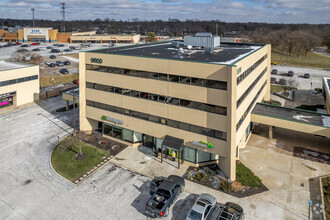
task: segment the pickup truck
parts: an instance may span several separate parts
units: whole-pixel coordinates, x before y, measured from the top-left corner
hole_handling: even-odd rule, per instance
[[[185,182],[183,178],[175,175],[171,175],[167,178],[157,177],[151,182],[150,187],[150,193],[152,196],[148,201],[145,206],[145,213],[153,217],[160,217],[167,216],[169,213],[170,206],[173,204],[183,190],[184,186],[185,186]]]

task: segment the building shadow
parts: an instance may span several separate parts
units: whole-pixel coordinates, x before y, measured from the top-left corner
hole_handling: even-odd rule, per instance
[[[149,182],[144,182],[140,187],[133,185],[140,193],[136,199],[131,203],[131,207],[132,206],[140,213],[144,215],[145,215],[145,206],[148,200],[151,198],[149,186]]]
[[[66,104],[66,101],[62,100],[62,96],[58,96],[49,98],[37,104],[37,105],[49,114],[41,113],[39,113],[40,116],[46,118],[57,126],[61,127],[63,130],[67,130],[63,128],[56,122],[59,120],[68,126],[72,127],[73,129],[73,119],[75,116],[75,127],[78,131],[79,127],[79,107],[75,108],[75,110],[72,109],[67,111],[61,112],[56,112],[56,110],[63,108],[65,108]]]
[[[187,216],[190,210],[194,204],[198,197],[198,195],[196,194],[190,194],[184,199],[179,200],[177,201],[176,202],[172,208],[172,220],[181,220],[186,219]]]

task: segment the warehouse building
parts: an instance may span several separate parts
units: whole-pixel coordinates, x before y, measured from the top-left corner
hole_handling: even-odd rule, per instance
[[[15,63],[3,61],[0,61],[0,108],[2,108],[13,105],[14,106],[19,106],[31,102],[35,101],[39,99],[39,66],[19,63]]]
[[[18,29],[16,33],[9,32],[0,32],[0,34],[2,33],[2,41],[5,42],[55,42],[57,39],[57,35],[58,31],[59,30],[46,27],[26,27],[22,29]]]
[[[227,176],[234,180],[236,176],[236,161],[239,157],[239,149],[245,147],[251,132],[251,112],[256,103],[270,98],[270,45],[234,44],[227,43],[219,45],[218,39],[211,36],[199,35],[205,42],[210,40],[214,43],[210,48],[185,44],[179,41],[127,46],[118,48],[110,48],[80,53],[80,129],[84,131],[91,130],[100,130],[105,137],[134,144],[138,143],[158,149],[165,149],[167,153],[175,151],[187,162],[197,165],[217,163]]]

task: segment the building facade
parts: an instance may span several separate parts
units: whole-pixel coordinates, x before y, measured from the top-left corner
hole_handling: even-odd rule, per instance
[[[255,104],[263,100],[269,100],[270,92],[270,45],[263,45],[223,44],[211,53],[206,53],[200,48],[173,47],[171,42],[139,45],[93,51],[81,52],[79,56],[80,92],[80,129],[84,131],[91,130],[100,130],[105,137],[132,143],[142,143],[147,146],[151,143],[160,149],[165,136],[169,135],[184,140],[183,160],[198,164],[216,162],[228,177],[234,180],[236,176],[236,161],[239,157],[239,149],[245,146],[251,131],[251,112]]]
[[[39,66],[35,65],[29,65],[25,64],[0,61],[0,108],[2,108],[13,105],[18,106],[31,102],[35,101],[39,99]]]

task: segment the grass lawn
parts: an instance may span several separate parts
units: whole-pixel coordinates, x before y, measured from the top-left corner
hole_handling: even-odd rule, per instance
[[[236,170],[236,177],[238,182],[245,186],[256,187],[261,187],[261,179],[255,175],[252,171],[241,163],[237,163]]]
[[[298,66],[307,67],[319,68],[330,69],[330,57],[325,56],[313,53],[313,52],[308,53],[306,56],[301,55],[298,57],[295,55],[290,56],[288,55],[283,55],[279,53],[273,51],[272,54],[272,62],[275,62],[280,65]]]
[[[281,85],[271,84],[270,87],[271,85],[270,91],[271,93],[284,91],[282,86]],[[293,90],[298,88],[293,87],[290,87],[288,91]]]
[[[71,57],[79,59],[79,53],[75,54],[66,54],[63,56]]]
[[[109,152],[105,150],[94,147],[86,143],[77,141],[72,141],[72,137],[69,137],[62,140],[55,148],[51,156],[51,163],[55,171],[67,179],[71,181],[75,180],[88,171],[96,165],[104,159],[102,158],[108,156]],[[79,151],[78,144],[81,144],[83,153],[87,154],[87,158],[83,160],[79,161],[75,160],[75,156]],[[72,146],[72,150],[66,149],[65,150],[65,146]]]
[[[324,199],[324,206],[325,206],[324,208],[326,216],[326,219],[330,219],[330,177],[325,177],[327,178],[322,178],[322,184]]]
[[[43,87],[56,85],[66,83],[70,83],[75,79],[79,78],[78,73],[74,74],[67,74],[59,76],[50,76],[40,77],[40,86]]]

